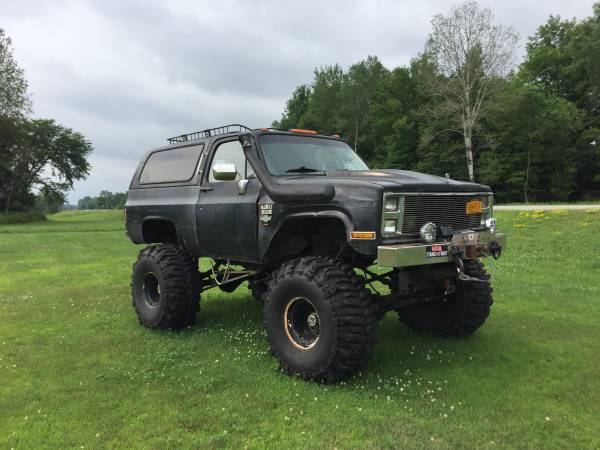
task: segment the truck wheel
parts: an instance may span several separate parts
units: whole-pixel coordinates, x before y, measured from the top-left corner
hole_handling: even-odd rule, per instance
[[[473,334],[485,321],[489,315],[492,302],[492,289],[489,276],[480,261],[466,261],[464,265],[466,274],[479,280],[458,281],[455,292],[447,296],[441,296],[440,300],[404,308],[399,311],[400,321],[414,331],[430,335],[442,337],[462,337]]]
[[[271,280],[267,299],[264,309],[264,322],[271,351],[279,360],[281,369],[290,374],[296,374],[306,379],[321,382],[333,382],[349,377],[363,367],[370,360],[376,337],[377,308],[367,290],[356,275],[352,267],[334,259],[323,257],[303,257],[284,264]]]
[[[199,309],[200,291],[201,285],[197,268],[197,260],[177,246],[168,244],[158,244],[143,249],[139,254],[137,260],[134,264],[131,285],[133,304],[141,324],[150,328],[176,329],[192,325]]]

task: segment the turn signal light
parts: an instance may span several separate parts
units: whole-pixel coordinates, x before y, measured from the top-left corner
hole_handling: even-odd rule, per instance
[[[352,239],[363,239],[374,240],[376,237],[376,233],[372,231],[354,231],[350,233],[351,240]]]
[[[315,135],[318,134],[317,132],[313,130],[297,129],[290,129],[289,131],[294,133],[307,134]]]

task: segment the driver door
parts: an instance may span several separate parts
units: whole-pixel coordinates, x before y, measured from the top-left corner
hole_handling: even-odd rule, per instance
[[[245,158],[241,145],[237,139],[226,138],[214,142],[212,148],[203,178],[201,190],[198,201],[197,214],[198,236],[201,247],[203,253],[214,258],[229,259],[235,261],[258,262],[257,237],[257,204],[259,184]],[[225,167],[235,165],[235,179],[231,180],[218,179],[219,175],[214,166]],[[247,184],[244,191],[240,187],[240,182],[247,179]]]

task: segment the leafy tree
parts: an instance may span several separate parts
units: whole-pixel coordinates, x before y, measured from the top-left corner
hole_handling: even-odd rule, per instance
[[[8,157],[3,170],[3,175],[0,181],[0,191],[4,192],[4,211],[11,209],[11,201],[21,199],[25,196],[29,195],[34,188],[50,193],[63,194],[72,187],[74,180],[84,179],[89,172],[90,166],[87,158],[92,150],[91,144],[80,134],[57,124],[52,120],[40,120],[23,121],[18,124],[20,128],[17,140],[7,147]]]
[[[526,203],[530,200],[572,199],[576,191],[576,180],[578,152],[577,147],[577,137],[581,129],[583,114],[571,103],[560,97],[544,94],[529,86],[512,82],[509,86],[498,107],[489,118],[489,127],[493,129],[498,142],[496,146],[482,153],[479,169],[483,181],[493,186],[499,199],[523,199]]]
[[[596,3],[593,8],[594,15],[580,22],[573,20],[563,20],[558,16],[551,16],[545,24],[539,27],[537,31],[527,44],[527,57],[521,67],[520,74],[524,81],[535,85],[543,91],[566,99],[573,102],[579,107],[595,114],[600,114],[600,75],[597,69],[600,59],[600,3]]]
[[[342,68],[337,64],[331,66],[327,66],[315,70],[313,82],[311,86],[311,94],[309,98],[309,108],[302,118],[301,123],[308,128],[318,130],[325,134],[329,134],[338,133],[341,125],[340,93],[344,82],[344,76]]]
[[[125,203],[127,199],[127,194],[125,193],[115,193],[113,197],[113,200],[112,209],[123,209],[125,205]]]
[[[45,188],[44,186],[36,197],[35,205],[37,209],[45,213],[56,213],[60,211],[66,200],[64,193]]]
[[[110,209],[113,207],[114,197],[113,193],[105,190],[100,192],[99,196],[95,200],[95,209]]]
[[[81,210],[88,209],[123,209],[126,201],[127,195],[126,193],[114,193],[104,190],[96,197],[86,196],[78,201],[77,208]]]
[[[375,115],[376,105],[383,80],[387,77],[388,71],[376,57],[370,55],[367,59],[351,66],[344,76],[342,87],[339,94],[340,121],[338,123],[338,132],[342,132],[353,145],[355,151],[365,159],[371,159],[377,153],[380,142],[380,137],[375,128],[376,124]]]
[[[286,108],[280,120],[273,122],[273,127],[275,128],[287,130],[294,128],[298,128],[303,126],[303,117],[308,113],[309,102],[311,91],[310,87],[306,85],[301,85],[296,88],[292,94],[291,98],[286,103]]]
[[[15,117],[19,117],[29,112],[31,108],[31,103],[28,92],[28,84],[25,78],[23,69],[20,68],[14,59],[12,53],[12,46],[11,39],[6,35],[4,30],[0,28],[0,116]]]
[[[535,35],[530,38],[527,47],[527,56],[520,68],[518,76],[521,82],[531,85],[546,95],[559,97],[572,103],[584,113],[582,126],[576,143],[577,155],[573,162],[576,196],[584,197],[586,192],[600,192],[600,128],[600,75],[596,69],[600,63],[600,3],[596,3],[593,8],[593,16],[581,21],[571,20],[562,20],[557,16],[551,16],[546,23],[539,27]]]
[[[89,196],[85,196],[85,197],[79,200],[77,204],[77,208],[81,210],[95,209],[96,201],[94,200],[96,199]]]
[[[453,7],[449,15],[436,14],[432,20],[433,30],[428,39],[426,47],[426,54],[434,64],[437,70],[423,84],[430,95],[441,98],[430,112],[435,119],[447,118],[449,129],[462,134],[464,141],[469,179],[474,182],[474,139],[477,128],[487,111],[490,100],[494,92],[497,78],[502,77],[509,68],[518,36],[509,28],[493,24],[493,15],[489,8],[481,9],[477,3],[466,2]]]

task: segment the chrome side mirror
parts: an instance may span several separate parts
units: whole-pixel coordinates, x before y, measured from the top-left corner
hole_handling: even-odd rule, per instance
[[[235,164],[227,163],[218,163],[212,166],[213,175],[214,179],[218,181],[234,181],[237,176],[237,170]]]

